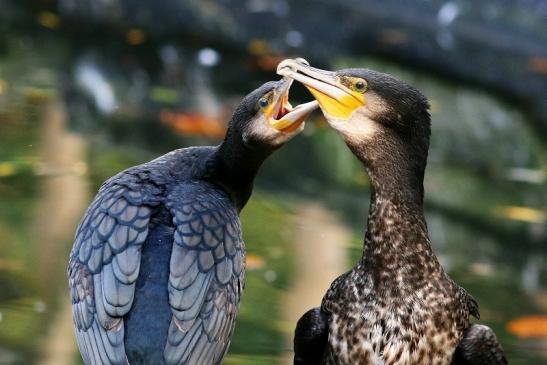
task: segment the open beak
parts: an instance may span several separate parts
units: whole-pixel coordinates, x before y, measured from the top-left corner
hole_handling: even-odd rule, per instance
[[[289,101],[289,89],[294,79],[288,77],[284,77],[274,91],[273,101],[270,106],[265,112],[270,126],[275,129],[283,132],[290,133],[298,129],[312,111],[316,109],[319,105],[317,101],[314,101],[299,105],[293,108]]]
[[[299,59],[286,59],[279,64],[277,70],[278,74],[285,77],[289,77],[302,83],[312,94],[319,103],[323,111],[333,117],[344,119],[348,119],[357,108],[365,104],[365,99],[362,93],[356,92],[343,85],[335,72],[327,71],[311,67],[306,61]]]

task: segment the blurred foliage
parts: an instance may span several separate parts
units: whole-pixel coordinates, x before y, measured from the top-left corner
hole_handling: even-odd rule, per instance
[[[235,333],[230,349],[230,353],[227,362],[233,357],[237,359],[253,359],[254,363],[260,363],[273,364],[277,362],[276,358],[282,351],[285,333],[281,329],[281,312],[282,308],[281,291],[289,286],[293,263],[291,259],[290,240],[290,233],[291,229],[286,206],[276,203],[276,197],[260,192],[255,192],[251,200],[242,213],[242,225],[244,233],[244,240],[248,254],[262,257],[265,263],[263,268],[252,270],[247,269],[245,288]],[[265,358],[261,360],[264,355],[272,356],[269,361]]]
[[[0,135],[2,139],[0,146],[0,161],[3,173],[0,178],[0,287],[0,347],[4,345],[17,350],[19,357],[28,361],[34,356],[36,345],[34,334],[40,330],[44,315],[35,308],[35,303],[39,303],[43,300],[36,284],[40,279],[32,270],[26,269],[32,267],[36,253],[39,249],[39,242],[33,239],[32,222],[34,218],[33,213],[38,192],[39,178],[34,174],[35,152],[34,146],[38,139],[38,131],[36,127],[37,111],[34,106],[28,109],[22,108],[20,103],[15,103],[8,109],[3,109],[6,123],[0,123]],[[21,124],[26,125],[28,128],[21,128]]]

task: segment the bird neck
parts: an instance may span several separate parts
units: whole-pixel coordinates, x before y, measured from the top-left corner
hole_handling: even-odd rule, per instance
[[[217,148],[212,158],[210,171],[211,179],[228,192],[239,211],[244,207],[251,195],[253,187],[253,183],[257,173],[264,160],[269,156],[271,152],[258,148],[254,149],[246,146],[242,139],[237,140],[239,136],[228,133],[226,138]]]
[[[410,288],[423,285],[437,275],[441,275],[443,271],[431,247],[426,223],[423,211],[423,203],[410,199],[399,199],[396,194],[387,194],[382,191],[373,188],[369,212],[362,259],[359,266],[365,274],[372,277],[372,282],[379,287],[387,288],[402,287]]]
[[[356,143],[350,140],[345,142],[353,153],[362,163],[368,175],[373,189],[376,195],[391,200],[409,202],[414,202],[417,206],[422,206],[424,192],[423,183],[427,158],[427,152],[420,151],[414,151],[409,147],[409,143],[403,143],[390,136],[381,136],[365,143]],[[423,149],[427,151],[427,144]],[[390,143],[386,143],[385,140],[390,140]]]

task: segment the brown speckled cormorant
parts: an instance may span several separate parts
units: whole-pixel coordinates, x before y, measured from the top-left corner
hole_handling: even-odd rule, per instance
[[[80,351],[86,365],[113,364],[188,364],[211,365],[220,364],[228,348],[233,331],[244,285],[244,247],[241,235],[239,213],[251,195],[253,180],[263,161],[274,151],[302,130],[304,118],[318,106],[316,101],[292,108],[288,102],[288,92],[292,79],[285,78],[280,81],[267,83],[245,97],[233,114],[224,140],[218,147],[193,147],[176,150],[147,163],[127,169],[106,181],[101,187],[79,225],[70,258],[68,271],[75,330]]]
[[[349,69],[333,72],[319,70],[297,60],[286,60],[279,65],[278,74],[296,79],[307,87],[317,100],[327,121],[342,137],[349,148],[364,165],[371,182],[371,200],[362,258],[355,267],[335,280],[326,294],[320,308],[312,309],[299,320],[295,334],[295,364],[310,364],[367,365],[470,364],[479,365],[507,363],[502,350],[491,328],[469,322],[469,316],[479,317],[478,304],[466,291],[451,280],[440,265],[431,247],[423,210],[423,181],[430,138],[430,120],[428,101],[420,92],[405,83],[385,74],[365,69]]]

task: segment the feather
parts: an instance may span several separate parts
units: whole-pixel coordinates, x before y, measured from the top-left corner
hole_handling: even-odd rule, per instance
[[[243,251],[238,214],[225,195],[203,194],[197,191],[192,194],[195,200],[193,203],[177,203],[175,198],[168,198],[170,208],[177,224],[170,264],[169,299],[173,314],[164,353],[167,364],[217,364],[224,356],[234,327],[241,293],[238,276],[242,275]],[[230,249],[231,255],[227,257],[226,246]],[[185,194],[191,194],[185,189]]]
[[[101,223],[98,227],[98,232],[102,238],[103,239],[107,239],[110,235],[111,234],[115,224],[115,220],[111,217],[109,216],[105,216],[105,217]]]
[[[130,181],[135,179],[134,175],[123,173],[103,185],[88,209],[77,230],[69,264],[69,282],[72,304],[72,310],[77,340],[84,362],[88,365],[100,364],[109,365],[128,365],[124,347],[124,329],[123,316],[128,313],[133,301],[135,283],[139,273],[141,245],[147,237],[151,210],[148,206],[143,205],[143,191],[148,189],[147,185]],[[117,183],[138,188],[140,191],[134,191]]]
[[[213,266],[214,264],[214,260],[212,252],[209,250],[204,250],[206,251],[201,251],[199,254],[199,265],[200,271],[205,272],[209,271]]]
[[[222,284],[227,284],[230,280],[232,278],[233,266],[232,261],[230,258],[226,258],[222,260],[216,265],[216,277],[218,281]]]

